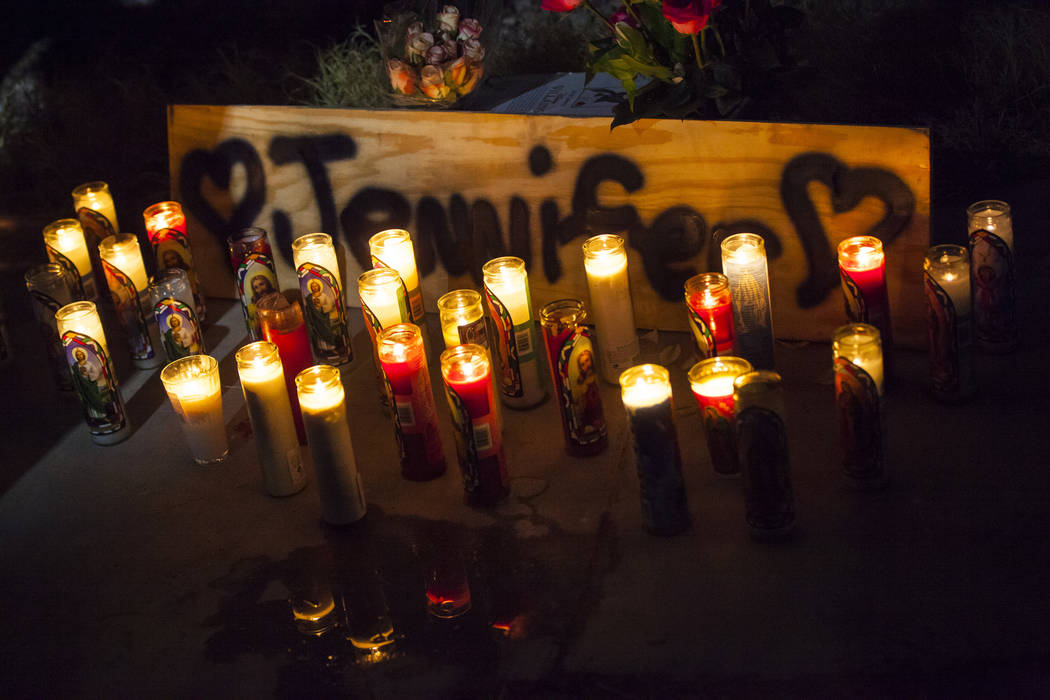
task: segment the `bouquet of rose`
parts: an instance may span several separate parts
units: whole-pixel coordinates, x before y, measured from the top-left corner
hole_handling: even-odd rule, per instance
[[[461,17],[460,9],[455,5],[442,5],[438,11],[424,17],[425,23],[418,12],[399,12],[386,17],[377,26],[386,74],[394,101],[399,104],[449,106],[475,90],[484,75],[484,62],[486,51],[481,39],[483,24],[475,17]]]
[[[800,22],[803,14],[782,0],[624,0],[620,10],[606,18],[587,0],[541,0],[541,8],[555,12],[570,12],[581,6],[591,11],[607,27],[610,37],[591,43],[587,78],[604,71],[622,82],[626,99],[614,109],[613,127],[644,117],[731,116],[738,114],[745,104],[766,92],[794,66],[787,39],[788,31]]]

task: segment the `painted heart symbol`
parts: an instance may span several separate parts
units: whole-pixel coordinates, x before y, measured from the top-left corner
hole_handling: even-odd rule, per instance
[[[266,180],[262,162],[255,148],[244,139],[234,138],[225,140],[212,151],[196,149],[186,153],[182,160],[179,177],[179,193],[184,208],[198,220],[225,246],[226,237],[241,229],[252,226],[264,206],[266,194]],[[223,209],[233,209],[229,220],[225,219],[203,193],[204,177],[209,178],[216,188],[230,197],[229,189],[233,170],[238,163],[245,168],[247,179],[244,195],[234,207],[231,197],[228,206]]]
[[[840,283],[837,258],[808,190],[808,184],[816,180],[830,189],[833,212],[839,214],[854,210],[866,196],[876,197],[884,204],[886,213],[882,219],[863,234],[877,237],[887,246],[903,232],[914,214],[916,205],[915,195],[903,180],[891,171],[879,168],[851,168],[833,156],[825,153],[806,153],[795,157],[785,166],[781,181],[781,195],[784,206],[799,236],[809,268],[807,276],[796,291],[799,308],[811,308],[820,304]]]

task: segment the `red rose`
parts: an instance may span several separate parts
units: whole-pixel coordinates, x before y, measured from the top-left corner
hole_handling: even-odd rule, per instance
[[[555,12],[568,12],[573,10],[581,4],[584,0],[542,0],[541,5],[542,9]]]
[[[676,31],[683,34],[695,34],[701,31],[707,24],[711,13],[721,5],[721,0],[663,0],[662,9],[663,16],[671,22]]]

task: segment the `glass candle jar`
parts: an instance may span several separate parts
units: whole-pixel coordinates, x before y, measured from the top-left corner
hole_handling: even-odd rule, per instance
[[[892,348],[892,332],[886,278],[886,261],[882,240],[872,236],[854,236],[841,241],[838,246],[838,261],[843,294],[849,319],[856,323],[868,323],[878,328],[883,344],[884,350],[888,355]]]
[[[148,296],[148,281],[137,237],[130,234],[116,234],[103,240],[98,247],[110,292],[118,317],[127,340],[133,363],[139,368],[147,369],[159,366],[164,362],[156,352],[150,336],[147,319],[153,315]]]
[[[203,321],[206,316],[206,307],[203,294],[200,288],[198,276],[194,266],[193,256],[188,236],[186,218],[179,203],[173,201],[157,202],[145,209],[143,213],[146,231],[155,256],[157,271],[173,269],[181,269],[186,273],[193,295],[195,310],[199,319]]]
[[[295,382],[295,377],[313,364],[312,354],[308,334],[298,301],[288,301],[284,294],[275,292],[257,300],[257,316],[264,339],[276,345],[282,362],[287,390],[295,422],[300,444],[306,444],[306,437]]]
[[[634,319],[633,303],[630,288],[628,270],[628,258],[623,237],[613,234],[602,234],[587,239],[582,246],[590,303],[597,339],[599,366],[603,380],[615,385],[621,372],[637,362],[640,350]]]
[[[723,271],[728,280],[733,302],[733,322],[735,330],[735,353],[749,361],[756,368],[771,369],[774,365],[774,349],[768,269],[764,241],[761,236],[753,233],[738,233],[725,238],[721,245]]]
[[[72,378],[59,335],[55,315],[60,308],[77,300],[79,288],[76,273],[60,263],[52,262],[31,267],[25,274],[25,285],[32,301],[33,310],[45,347],[54,380],[60,390],[73,391]]]
[[[203,332],[199,319],[195,313],[192,289],[186,272],[179,267],[159,271],[150,287],[150,294],[162,347],[168,362],[195,354],[202,354],[206,352]]]
[[[748,373],[753,369],[750,363],[742,358],[731,356],[721,356],[702,360],[691,367],[688,374],[691,389],[697,401],[713,468],[716,473],[725,476],[737,476],[740,472],[736,443],[734,406],[734,382],[737,376]]]
[[[76,293],[83,299],[94,300],[98,297],[90,253],[82,226],[77,219],[61,219],[44,226],[43,236],[49,260],[61,264],[75,276]]]
[[[161,380],[180,422],[185,437],[195,462],[200,465],[214,464],[223,461],[228,453],[228,445],[223,418],[220,380],[217,361],[209,355],[192,355],[167,364],[161,372]]]
[[[789,533],[795,522],[793,495],[789,470],[789,455],[786,430],[783,419],[784,408],[781,378],[778,373],[770,371],[754,371],[738,376],[734,381],[734,396],[739,460],[744,479],[746,510],[746,518],[752,537],[756,539],[776,539]]]
[[[848,484],[863,489],[882,487],[886,479],[885,455],[886,449],[883,397],[884,370],[879,331],[871,324],[848,324],[837,329],[833,335],[832,348],[835,377],[836,403],[843,470]]]
[[[313,233],[296,238],[292,244],[293,259],[299,279],[303,302],[303,308],[315,357],[320,362],[338,366],[348,364],[353,358],[348,325],[345,313],[343,289],[335,249],[330,236],[325,233]]]
[[[475,344],[488,348],[488,330],[480,293],[470,289],[461,289],[448,292],[439,298],[437,304],[442,333],[447,349],[462,344]]]
[[[924,262],[924,286],[927,309],[930,368],[930,388],[934,397],[943,401],[960,401],[971,397],[975,391],[975,372],[973,356],[974,336],[971,289],[971,275],[969,255],[966,247],[955,245],[938,245],[928,249]]]
[[[734,338],[732,296],[728,278],[723,274],[715,272],[697,274],[686,281],[684,287],[685,299],[691,328],[696,345],[697,356],[701,359],[723,355],[731,355],[734,350]]]
[[[256,314],[258,301],[269,294],[277,292],[279,288],[272,251],[266,230],[256,227],[244,228],[227,238],[227,246],[234,273],[236,289],[249,335],[252,340],[259,340],[263,337]]]
[[[540,361],[528,282],[524,261],[515,257],[501,257],[488,261],[483,267],[485,295],[495,333],[489,347],[497,361],[503,400],[507,406],[518,409],[529,408],[542,402],[546,397],[540,367]]]
[[[422,326],[425,320],[422,293],[410,233],[402,229],[389,229],[375,234],[369,240],[369,247],[373,268],[391,268],[397,271],[403,282],[410,314],[411,322]]]
[[[983,350],[991,352],[1009,352],[1017,347],[1019,335],[1016,313],[1016,270],[1014,256],[1014,238],[1011,209],[1007,203],[999,200],[982,200],[967,207],[974,319],[977,340]]]

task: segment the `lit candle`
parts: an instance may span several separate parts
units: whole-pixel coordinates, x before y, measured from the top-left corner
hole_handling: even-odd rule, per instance
[[[246,344],[236,352],[235,358],[262,471],[263,487],[272,496],[286,496],[300,491],[307,483],[279,351],[276,345],[266,340]]]
[[[155,351],[150,338],[146,315],[143,307],[149,308],[146,273],[137,237],[131,234],[116,234],[106,238],[98,246],[111,296],[130,348],[133,362],[137,367],[146,369],[159,366],[163,361]]]
[[[303,301],[305,315],[315,356],[320,362],[342,366],[352,361],[353,357],[344,305],[344,294],[335,251],[331,237],[325,233],[313,233],[296,238],[292,244],[293,260],[297,270]]]
[[[119,232],[119,228],[114,203],[107,183],[98,181],[81,184],[72,191],[73,206],[78,218],[86,231],[95,237],[95,243],[109,236]]]
[[[869,323],[879,330],[886,355],[887,370],[891,370],[889,356],[892,350],[892,334],[886,278],[886,266],[882,240],[872,236],[856,236],[843,240],[838,246],[838,260],[843,293],[849,319],[856,323]]]
[[[607,431],[597,379],[593,347],[585,321],[586,316],[582,302],[573,298],[551,302],[540,310],[540,319],[552,377],[552,383],[561,418],[566,452],[571,456],[579,457],[596,455],[604,451],[608,444]]]
[[[176,267],[158,272],[149,288],[154,314],[161,340],[161,344],[168,362],[195,354],[202,354],[206,352],[203,333],[199,320],[194,310],[194,299],[188,277],[184,270]]]
[[[646,528],[651,534],[662,535],[676,534],[688,527],[690,519],[681,469],[681,456],[675,427],[672,416],[672,393],[668,371],[659,365],[643,364],[626,369],[620,376],[621,395],[633,437],[640,491],[643,520]]]
[[[214,464],[223,461],[228,453],[228,444],[223,420],[220,381],[217,361],[209,355],[193,355],[168,363],[161,372],[161,379],[173,407],[180,420],[181,426],[195,462],[200,465]]]
[[[306,444],[306,437],[295,382],[295,377],[313,364],[309,338],[298,301],[289,302],[283,293],[276,292],[265,296],[257,301],[257,316],[264,339],[277,345],[283,367],[285,381],[300,444]]]
[[[967,248],[955,245],[938,245],[928,249],[924,262],[924,285],[927,307],[931,391],[936,398],[947,401],[964,400],[975,392],[973,352],[973,328],[970,261]]]
[[[89,301],[78,301],[65,305],[55,312],[55,321],[74,386],[81,401],[84,417],[94,442],[105,445],[118,443],[130,435],[131,430],[126,411],[120,395],[101,321],[94,303]]]
[[[462,473],[467,505],[474,506],[495,505],[509,494],[508,474],[502,443],[500,425],[488,354],[480,345],[466,344],[447,349],[440,355],[440,364],[449,406],[455,428],[458,459]]]
[[[60,263],[51,262],[32,267],[26,273],[24,277],[36,320],[45,344],[46,353],[52,368],[53,377],[59,389],[69,391],[74,389],[68,364],[65,357],[54,314],[62,307],[79,299],[76,274]]]
[[[541,402],[547,397],[542,381],[528,281],[524,261],[515,257],[501,257],[489,261],[483,267],[485,296],[495,328],[496,337],[491,340],[490,348],[499,359],[500,381],[504,403],[511,408],[528,408]]]
[[[733,321],[736,335],[734,352],[749,361],[755,367],[771,369],[774,365],[774,349],[768,272],[764,241],[760,235],[749,233],[738,233],[725,238],[721,245],[723,271],[729,282],[733,305]]]
[[[883,360],[879,331],[870,324],[857,323],[839,327],[833,335],[832,346],[835,376],[836,402],[844,474],[851,486],[864,489],[881,487],[885,482],[885,434],[883,402]]]
[[[622,370],[636,363],[639,355],[639,345],[634,320],[634,314],[628,274],[628,259],[623,237],[613,234],[603,234],[587,239],[582,245],[590,303],[597,339],[600,372],[605,381],[615,385]]]
[[[377,268],[392,268],[398,272],[404,284],[406,296],[410,312],[410,320],[418,325],[422,325],[425,319],[423,302],[412,242],[408,231],[400,229],[389,229],[373,235],[369,240],[369,247],[373,266]]]
[[[700,359],[732,354],[734,350],[734,337],[732,299],[728,278],[720,273],[703,273],[690,278],[685,282],[684,290],[691,328],[696,342],[696,350]]]
[[[295,379],[313,461],[316,481],[324,520],[333,525],[350,524],[364,517],[367,508],[356,464],[347,418],[345,395],[338,368],[328,365],[317,365],[300,372]]]
[[[744,479],[746,510],[746,518],[752,537],[756,539],[774,539],[785,535],[793,528],[795,519],[793,497],[789,471],[789,457],[786,432],[782,417],[784,412],[781,378],[778,373],[770,371],[755,371],[738,376],[734,382],[734,406],[737,430],[738,457]]]
[[[249,336],[253,341],[263,338],[256,314],[258,301],[267,295],[278,291],[278,285],[271,247],[268,240],[268,233],[262,228],[254,227],[243,229],[227,238],[227,242],[231,263],[234,270],[237,293],[240,300]]]
[[[973,309],[976,337],[983,350],[994,352],[1008,352],[1016,348],[1019,336],[1016,315],[1016,281],[1011,208],[1006,202],[993,200],[975,202],[967,208],[973,297]]]
[[[424,348],[422,332],[418,326],[410,323],[403,323],[390,326],[381,331],[377,340],[378,359],[388,384],[392,401],[396,436],[400,448],[401,472],[405,479],[420,481],[436,478],[445,472],[446,464],[437,423],[436,410]]]
[[[396,269],[381,267],[363,272],[358,279],[358,288],[362,312],[372,343],[374,364],[378,381],[380,399],[384,408],[390,408],[390,400],[388,390],[378,356],[377,336],[383,329],[411,320],[402,279]]]
[[[481,296],[478,292],[468,289],[452,290],[439,298],[437,303],[443,338],[447,349],[462,344],[476,344],[488,348],[487,322],[484,313]]]
[[[697,401],[713,468],[720,475],[738,475],[740,471],[735,434],[734,399],[734,381],[737,376],[752,371],[752,366],[746,359],[730,356],[720,356],[702,360],[694,365],[687,373],[691,389]]]
[[[145,209],[143,213],[146,231],[156,259],[156,267],[158,271],[176,268],[184,270],[188,277],[192,292],[197,315],[202,321],[206,316],[206,307],[193,261],[193,257],[187,232],[187,223],[180,204],[173,201],[157,202]]]
[[[90,255],[81,223],[74,219],[61,219],[47,225],[43,230],[43,236],[47,253],[50,260],[63,265],[75,275],[79,292],[84,299],[96,299],[97,292]]]

